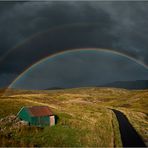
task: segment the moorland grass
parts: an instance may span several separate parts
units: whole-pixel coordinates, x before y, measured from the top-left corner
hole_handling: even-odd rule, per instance
[[[30,127],[22,128],[18,130],[6,130],[2,133],[0,133],[0,139],[1,137],[0,145],[3,146],[51,146],[78,147],[82,146],[95,147],[118,147],[122,146],[121,138],[119,130],[119,126],[116,117],[110,108],[114,108],[124,112],[124,113],[145,141],[147,141],[148,137],[146,132],[148,128],[147,119],[147,106],[148,92],[144,90],[138,91],[135,90],[131,91],[123,89],[107,88],[77,88],[75,89],[54,90],[38,91],[25,91],[21,90],[12,92],[11,91],[0,99],[0,118],[4,117],[11,114],[15,114],[19,111],[22,106],[41,105],[47,105],[52,108],[53,112],[57,115],[58,121],[56,125],[52,127],[47,127],[40,129],[34,127]]]

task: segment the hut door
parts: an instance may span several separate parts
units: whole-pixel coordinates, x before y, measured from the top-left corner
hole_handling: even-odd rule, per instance
[[[55,125],[55,117],[54,116],[50,116],[50,126]]]

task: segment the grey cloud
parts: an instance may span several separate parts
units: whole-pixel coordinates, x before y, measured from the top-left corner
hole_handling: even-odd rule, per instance
[[[39,2],[36,3],[32,2],[27,2],[25,3],[17,3],[10,9],[1,14],[1,26],[4,27],[1,34],[5,40],[6,46],[7,47],[9,43],[11,46],[15,46],[18,43],[32,35],[36,33],[47,29],[51,27],[60,25],[65,24],[83,22],[87,22],[91,23],[95,22],[102,23],[102,26],[98,26],[98,27],[92,34],[91,40],[96,40],[96,35],[97,29],[101,27],[102,29],[104,25],[109,25],[109,30],[105,30],[111,34],[113,38],[118,38],[117,42],[118,43],[114,42],[109,46],[123,50],[130,50],[131,52],[135,52],[135,49],[140,52],[141,55],[144,56],[144,53],[147,49],[147,43],[148,33],[147,27],[148,23],[147,14],[148,10],[147,8],[148,6],[146,2],[135,2],[134,4],[130,2],[43,2],[45,3]],[[147,61],[146,56],[143,61],[145,62]]]

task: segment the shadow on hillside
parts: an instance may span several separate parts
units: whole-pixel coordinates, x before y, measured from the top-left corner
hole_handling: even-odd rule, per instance
[[[55,116],[55,124],[57,124],[59,119],[59,118],[56,114]]]

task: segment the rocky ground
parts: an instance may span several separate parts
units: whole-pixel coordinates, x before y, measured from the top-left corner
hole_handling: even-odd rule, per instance
[[[0,119],[0,132],[5,132],[7,129],[7,131],[10,130],[10,131],[15,129],[19,129],[24,126],[28,126],[28,123],[24,121],[22,121],[15,115],[11,115],[7,116],[3,118]]]

